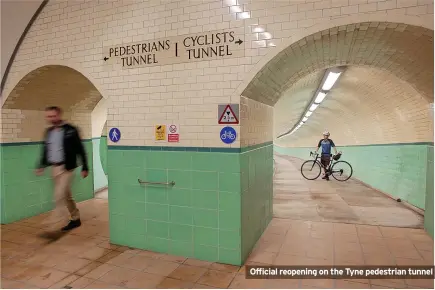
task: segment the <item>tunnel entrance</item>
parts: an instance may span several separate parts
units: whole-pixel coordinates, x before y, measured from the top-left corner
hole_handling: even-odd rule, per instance
[[[87,179],[81,177],[81,167],[75,169],[74,174],[72,188],[73,197],[78,204],[82,219],[95,226],[102,223],[107,223],[107,214],[108,208],[107,201],[96,209],[93,204],[88,201],[94,198],[94,185],[97,178],[95,162],[101,163],[98,148],[93,144],[96,138],[101,139],[101,133],[107,117],[107,111],[102,110],[96,125],[93,117],[93,112],[97,105],[104,99],[91,81],[79,72],[67,66],[55,65],[47,65],[34,70],[21,79],[6,99],[1,109],[2,137],[2,154],[1,159],[2,165],[2,209],[1,220],[2,224],[9,223],[27,218],[50,211],[54,208],[51,172],[50,168],[46,169],[42,177],[35,176],[34,171],[41,156],[43,133],[47,125],[44,118],[45,114],[45,108],[49,106],[59,106],[63,111],[63,120],[79,129],[79,133],[85,148],[89,170]],[[96,137],[93,133],[95,124],[98,128]],[[68,215],[66,214],[62,222],[67,223]],[[107,225],[100,229],[107,231]],[[98,160],[93,159],[94,155],[98,155]],[[48,217],[43,214],[41,218]],[[105,185],[107,187],[107,178]]]
[[[427,169],[433,157],[433,122],[428,109],[433,100],[433,30],[399,23],[366,22],[346,25],[323,30],[299,40],[280,52],[260,70],[242,93],[242,98],[250,99],[267,106],[272,106],[274,111],[273,132],[276,169],[274,173],[274,217],[300,220],[423,228],[423,216],[418,213],[433,213],[433,204],[426,203],[426,199],[434,193],[429,184],[433,178]],[[325,130],[330,131],[331,136],[339,151],[343,152],[342,159],[351,163],[354,170],[352,178],[344,183],[323,180],[307,181],[301,176],[300,167],[304,160],[310,159],[309,151],[314,151]],[[315,108],[310,107],[322,91],[321,87],[329,69],[345,68],[336,84],[327,91]],[[427,230],[433,229],[433,221],[426,221]],[[397,199],[412,206],[416,211],[402,205]]]

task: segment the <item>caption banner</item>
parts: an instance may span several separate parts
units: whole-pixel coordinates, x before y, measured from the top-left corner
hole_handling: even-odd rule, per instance
[[[340,279],[344,278],[349,279],[359,279],[363,278],[372,279],[434,279],[434,266],[348,266],[318,266],[314,267],[310,266],[271,266],[267,267],[261,266],[246,266],[246,278],[251,279],[323,279],[327,278],[332,279]]]

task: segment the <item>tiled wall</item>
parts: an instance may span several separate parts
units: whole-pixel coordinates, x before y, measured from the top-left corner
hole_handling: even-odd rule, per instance
[[[107,187],[108,183],[106,174],[107,170],[106,166],[107,158],[107,136],[103,136],[99,138],[92,138],[93,152],[93,162],[94,166],[93,168],[94,188],[94,192],[99,190]]]
[[[166,150],[184,150],[182,151],[162,151],[162,148],[124,147],[110,146],[108,155],[109,187],[110,238],[113,243],[206,260],[232,264],[241,264],[241,212],[240,155],[237,149],[231,153],[217,152],[211,149],[201,148],[166,148]],[[176,182],[174,187],[143,185],[138,183],[139,178],[145,181],[158,182]]]
[[[254,146],[242,151],[241,158],[241,187],[242,233],[242,260],[246,259],[254,246],[268,225],[272,218],[273,212],[273,146],[271,142]]]
[[[389,144],[383,145],[347,146],[342,147],[338,146],[337,149],[343,152],[342,159],[349,162],[352,166],[354,171],[353,176],[375,188],[407,202],[419,208],[424,209],[427,214],[425,217],[425,222],[428,228],[432,228],[431,232],[433,233],[433,201],[433,169],[433,146],[425,144]],[[278,153],[297,157],[306,160],[310,159],[309,152],[314,150],[315,147],[307,148],[300,147],[286,148],[275,146],[274,150]]]
[[[53,208],[53,195],[52,180],[50,176],[50,169],[46,170],[44,176],[40,177],[35,176],[34,172],[41,154],[41,144],[37,143],[24,144],[2,144],[0,148],[2,157],[2,161],[0,171],[2,180],[0,185],[1,197],[1,223],[10,223],[25,218],[49,211]],[[76,201],[82,201],[93,197],[93,181],[92,177],[82,179],[80,175],[80,170],[76,170],[72,188],[73,193]],[[92,142],[88,140],[84,142],[90,169],[90,176],[93,174],[92,170],[93,166],[92,155]]]
[[[427,164],[426,187],[425,211],[424,228],[430,233],[433,238],[434,236],[434,206],[433,208],[434,202],[434,146],[427,146]]]

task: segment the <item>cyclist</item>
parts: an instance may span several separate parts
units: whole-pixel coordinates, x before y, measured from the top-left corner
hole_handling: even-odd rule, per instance
[[[316,151],[315,149],[316,154],[320,147],[322,148],[321,159],[321,163],[323,166],[324,172],[324,176],[321,178],[324,179],[329,180],[329,177],[327,173],[327,168],[330,163],[331,157],[331,148],[333,148],[335,152],[335,154],[337,154],[337,150],[336,150],[334,142],[330,139],[329,140],[330,133],[326,130],[323,134],[323,139],[320,140],[318,144]]]

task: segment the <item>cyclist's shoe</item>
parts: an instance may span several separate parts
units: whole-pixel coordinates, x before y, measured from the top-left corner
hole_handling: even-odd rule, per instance
[[[325,180],[329,181],[329,176],[327,176],[329,175],[325,176]]]
[[[326,179],[327,177],[325,174],[322,178],[322,179]]]

